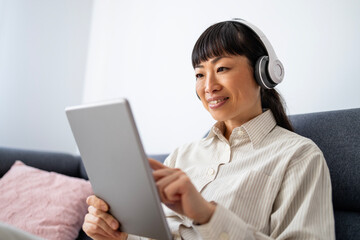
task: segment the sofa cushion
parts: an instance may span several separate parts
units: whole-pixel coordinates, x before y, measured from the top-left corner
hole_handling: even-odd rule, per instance
[[[0,147],[0,177],[4,175],[8,171],[15,161],[19,159],[28,166],[32,166],[36,168],[48,171],[51,171],[74,177],[83,177],[81,171],[82,164],[80,156],[61,152],[43,151],[22,149],[2,147]]]
[[[48,172],[28,166],[17,160],[9,171],[0,179],[0,221],[8,223],[33,234],[48,239],[75,239],[79,232],[85,215],[87,211],[86,198],[93,193],[90,184],[87,180],[67,176],[53,172]]]
[[[295,115],[291,116],[291,121],[297,133],[313,140],[323,152],[330,171],[332,184],[334,209],[339,210],[356,211],[360,211],[360,178],[360,166],[359,162],[360,158],[360,109],[350,109],[346,110],[342,110],[323,112]]]

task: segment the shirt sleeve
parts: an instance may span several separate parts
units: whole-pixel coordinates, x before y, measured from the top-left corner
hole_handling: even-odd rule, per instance
[[[233,212],[218,204],[212,217],[208,223],[194,227],[204,239],[220,239],[255,240],[276,239],[280,240],[291,239],[315,239],[334,240],[335,238],[330,176],[329,171],[324,158],[320,150],[310,155],[304,156],[294,163],[290,164],[285,174],[278,194],[275,200],[270,218],[270,229],[269,234],[264,234],[245,222]]]
[[[178,149],[176,149],[171,153],[170,153],[168,157],[165,160],[163,164],[168,167],[175,168],[177,156],[178,154]]]
[[[151,240],[153,239],[138,236],[129,234],[127,238],[127,240]]]
[[[127,240],[142,240],[141,237],[134,235],[129,234],[127,238]]]

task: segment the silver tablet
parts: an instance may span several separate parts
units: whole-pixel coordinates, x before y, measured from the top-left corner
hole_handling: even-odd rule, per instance
[[[130,234],[163,240],[172,239],[171,234],[166,221],[153,177],[152,172],[143,148],[128,101],[125,98],[116,100],[65,108],[67,117],[95,195],[105,200],[110,206],[110,213],[120,221],[121,225],[121,230]]]

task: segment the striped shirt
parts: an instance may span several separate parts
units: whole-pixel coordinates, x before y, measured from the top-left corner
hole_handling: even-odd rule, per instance
[[[168,222],[175,239],[219,239],[223,240],[230,239],[238,240],[263,239],[322,239],[330,240],[335,239],[334,221],[330,177],[328,168],[321,150],[310,140],[278,126],[271,111],[267,111],[239,127],[234,129],[228,141],[224,136],[224,123],[219,122],[214,125],[206,138],[183,146],[175,150],[165,161],[165,165],[183,170],[190,178],[193,184],[206,200],[217,202],[217,207],[208,224],[195,225],[191,219],[180,215],[164,207]]]

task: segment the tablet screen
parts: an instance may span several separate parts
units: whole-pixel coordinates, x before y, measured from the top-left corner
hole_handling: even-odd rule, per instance
[[[171,239],[171,234],[165,218],[150,167],[142,146],[141,142],[129,104],[126,99],[116,99],[118,100],[109,101],[66,108],[66,114],[95,195],[106,201],[110,207],[110,213],[118,219],[121,224],[121,230],[130,234],[158,239]]]

